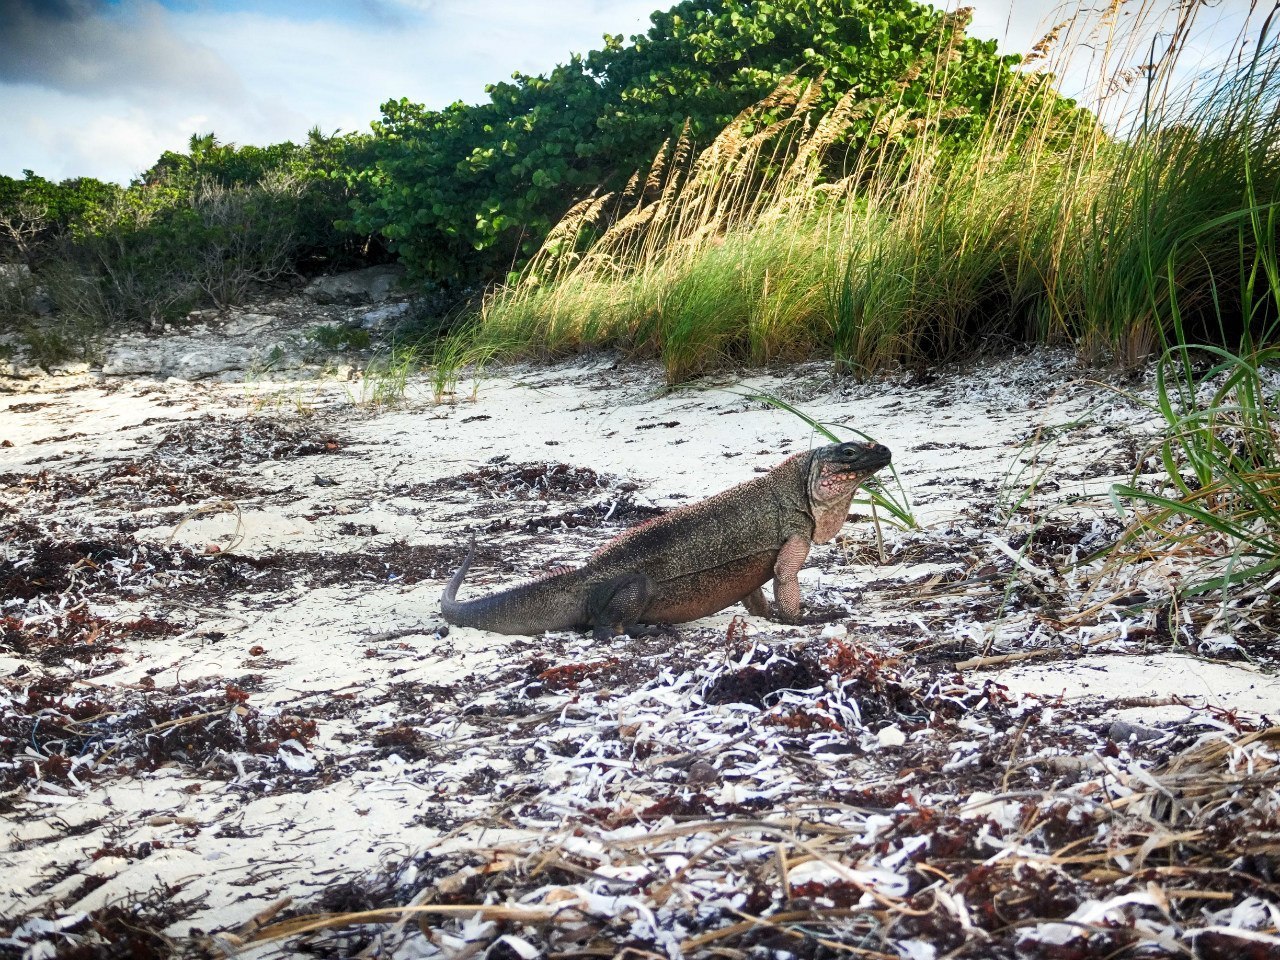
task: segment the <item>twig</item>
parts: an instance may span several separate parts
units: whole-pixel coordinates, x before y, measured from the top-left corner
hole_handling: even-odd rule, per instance
[[[218,549],[221,554],[230,554],[245,541],[245,532],[243,514],[238,504],[228,500],[221,500],[208,504],[202,505],[191,512],[180,521],[169,535],[165,542],[166,547],[172,545],[182,528],[190,521],[202,515],[232,512],[236,515],[236,526],[227,545]]]
[[[473,904],[469,905],[430,905],[395,907],[340,914],[306,915],[283,921],[261,929],[245,942],[254,943],[287,938],[318,931],[367,924],[394,923],[409,915],[430,915],[470,917],[478,915],[487,920],[508,921],[533,924],[551,922],[562,910],[543,909]]]
[[[211,945],[216,944],[226,957],[234,956],[247,939],[252,937],[274,917],[293,902],[293,897],[284,897],[274,902],[253,916],[233,932],[227,931],[213,935],[207,942]]]
[[[1015,652],[1006,654],[976,657],[966,660],[956,662],[953,667],[957,670],[963,670],[979,668],[1043,657],[1058,653],[1057,649],[1041,649]]]
[[[398,639],[409,636],[424,635],[435,632],[424,626],[401,628],[375,634],[367,635],[363,638],[366,642],[380,642]]]

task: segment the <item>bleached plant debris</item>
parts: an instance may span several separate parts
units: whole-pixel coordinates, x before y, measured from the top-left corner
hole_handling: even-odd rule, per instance
[[[965,368],[850,385],[814,364],[745,379],[736,390],[663,391],[656,372],[595,362],[489,371],[474,398],[433,406],[423,384],[399,408],[369,408],[345,381],[215,383],[76,376],[23,382],[0,409],[0,956],[466,956],[861,957],[1277,957],[1280,682],[1275,677],[1276,606],[1269,591],[1181,600],[1176,589],[1197,558],[1166,554],[1109,563],[1104,552],[1123,528],[1108,495],[1113,482],[1155,483],[1150,414],[1058,353],[1042,351]],[[777,625],[738,608],[664,633],[597,643],[585,636],[501,637],[441,623],[438,595],[473,533],[479,552],[469,591],[483,591],[581,560],[613,533],[747,478],[815,442],[801,422],[742,393],[779,395],[825,421],[853,425],[890,446],[920,527],[902,531],[858,505],[842,540],[814,551],[804,578],[809,617],[802,625]]]

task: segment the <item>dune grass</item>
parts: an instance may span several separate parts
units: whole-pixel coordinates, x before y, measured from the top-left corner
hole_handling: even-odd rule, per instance
[[[1270,578],[1272,588],[1280,579],[1280,459],[1280,349],[1269,347],[1244,355],[1208,346],[1192,349],[1175,346],[1160,359],[1158,405],[1167,425],[1156,452],[1164,470],[1165,482],[1155,491],[1135,484],[1115,486],[1112,497],[1120,514],[1130,520],[1112,555],[1124,561],[1174,552],[1196,559],[1197,575],[1179,590],[1184,597],[1219,590],[1228,599],[1236,585]],[[1184,365],[1195,352],[1210,360],[1209,365]]]
[[[1189,343],[1176,284],[1176,251],[1171,251],[1165,273],[1174,331],[1155,367],[1155,408],[1165,423],[1161,438],[1151,455],[1158,459],[1165,480],[1155,490],[1137,483],[1115,486],[1111,496],[1118,512],[1130,522],[1114,548],[1113,559],[1122,561],[1173,553],[1196,558],[1197,574],[1178,591],[1186,597],[1220,590],[1224,611],[1243,583],[1251,594],[1271,594],[1280,582],[1280,341],[1280,263],[1276,248],[1276,205],[1256,202],[1236,217],[1254,235],[1251,256],[1242,259],[1243,283],[1238,291],[1241,313],[1248,318],[1236,349]]]
[[[1280,130],[1275,83],[1280,54],[1266,23],[1238,42],[1251,53],[1214,77],[1187,81],[1179,57],[1194,29],[1195,5],[1180,6],[1165,53],[1138,69],[1124,65],[1152,58],[1137,27],[1117,41],[1123,3],[1095,13],[1083,11],[1046,38],[1031,55],[1062,72],[1081,49],[1099,55],[1098,85],[1115,91],[1101,98],[1098,120],[1065,114],[1050,98],[1027,96],[1052,75],[1028,73],[1023,89],[998,97],[979,142],[963,149],[942,137],[946,116],[897,103],[859,102],[852,93],[822,117],[812,111],[814,84],[793,77],[696,155],[684,137],[663,149],[649,172],[620,194],[587,198],[569,213],[516,283],[493,291],[467,329],[466,338],[494,356],[561,356],[602,347],[661,358],[672,383],[716,369],[825,355],[855,374],[954,357],[1008,340],[1072,344],[1087,359],[1134,364],[1153,357],[1173,330],[1175,297],[1185,335],[1231,343],[1275,313],[1270,305],[1248,315],[1241,292],[1258,237],[1243,210],[1268,210],[1280,191]],[[869,117],[880,139],[877,148],[848,153],[841,136],[856,119]],[[934,68],[941,84],[948,82],[946,48]],[[761,127],[765,112],[781,119]]]

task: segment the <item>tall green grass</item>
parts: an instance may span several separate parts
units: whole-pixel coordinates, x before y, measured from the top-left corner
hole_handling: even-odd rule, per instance
[[[1166,424],[1157,452],[1166,479],[1156,490],[1130,483],[1112,488],[1116,508],[1131,521],[1117,543],[1113,556],[1128,558],[1176,552],[1192,561],[1198,573],[1179,589],[1184,596],[1219,590],[1229,597],[1232,587],[1266,578],[1280,570],[1280,360],[1280,349],[1274,346],[1237,354],[1218,347],[1170,347],[1158,364],[1157,406]],[[1192,364],[1193,354],[1209,363]]]
[[[997,340],[1069,343],[1088,359],[1133,364],[1154,356],[1173,331],[1175,301],[1185,335],[1229,344],[1274,316],[1274,305],[1247,304],[1244,291],[1262,234],[1238,229],[1246,209],[1267,210],[1280,189],[1280,130],[1275,83],[1280,51],[1264,25],[1238,41],[1253,57],[1235,57],[1214,77],[1183,81],[1188,65],[1178,63],[1195,32],[1196,4],[1175,5],[1161,49],[1114,3],[1098,13],[1083,10],[1039,44],[1031,56],[1065,72],[1081,51],[1097,57],[1098,123],[1068,117],[1047,98],[1027,95],[1052,80],[1043,73],[997,99],[980,142],[962,150],[943,138],[945,119],[934,107],[847,98],[824,117],[812,113],[812,84],[792,79],[697,154],[683,137],[659,154],[652,169],[619,196],[589,197],[571,211],[517,283],[491,293],[469,330],[473,342],[495,356],[555,356],[605,347],[661,358],[673,383],[718,368],[825,355],[856,374],[964,354]],[[842,135],[853,121],[869,116],[880,139],[878,147],[845,156]],[[940,85],[948,82],[946,48],[934,68]],[[780,120],[761,127],[765,112]]]
[[[1245,320],[1236,349],[1189,343],[1177,281],[1177,251],[1170,251],[1164,272],[1173,322],[1172,335],[1155,367],[1155,407],[1165,424],[1155,452],[1165,479],[1156,489],[1134,483],[1113,487],[1112,498],[1119,513],[1131,521],[1113,549],[1113,558],[1176,553],[1193,559],[1198,573],[1179,589],[1184,596],[1220,591],[1226,603],[1237,586],[1280,581],[1280,349],[1275,335],[1280,324],[1280,270],[1275,233],[1278,204],[1255,202],[1225,222],[1234,222],[1241,239],[1243,284],[1235,290],[1220,290],[1216,280],[1208,285],[1221,336],[1227,338],[1226,319],[1220,305],[1227,294],[1235,295]]]
[[[1196,573],[1177,590],[1183,597],[1221,591],[1224,609],[1237,590],[1267,590],[1280,581],[1280,350],[1280,261],[1276,233],[1280,202],[1267,170],[1275,161],[1272,134],[1279,99],[1265,34],[1249,67],[1230,91],[1240,99],[1211,101],[1214,138],[1223,152],[1241,159],[1225,176],[1243,199],[1238,209],[1214,216],[1203,210],[1167,250],[1151,250],[1145,266],[1153,301],[1152,312],[1169,319],[1168,328],[1159,325],[1162,353],[1155,367],[1155,407],[1165,424],[1156,452],[1165,480],[1155,489],[1136,483],[1116,486],[1111,494],[1117,510],[1131,521],[1113,549],[1112,558],[1177,554],[1193,561]],[[1194,251],[1206,276],[1199,284],[1188,284],[1187,251]],[[1214,264],[1233,255],[1235,268],[1214,271]]]

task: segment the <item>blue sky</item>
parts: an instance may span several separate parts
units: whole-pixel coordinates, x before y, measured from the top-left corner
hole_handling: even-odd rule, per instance
[[[543,73],[570,54],[598,48],[602,34],[643,32],[659,0],[258,0],[0,0],[0,173],[16,176],[26,167],[53,179],[84,175],[124,182],[150,165],[164,149],[181,149],[193,132],[215,131],[224,142],[261,143],[303,138],[308,128],[366,130],[385,100],[404,97],[433,106],[484,99],[484,84],[507,78],[512,72]],[[977,9],[971,35],[999,38],[1003,51],[1022,52],[1055,20],[1053,3],[1042,0],[972,0]],[[1208,18],[1233,23],[1248,9],[1248,0],[1218,0]],[[1232,30],[1224,27],[1210,34],[1202,54],[1208,57]]]

